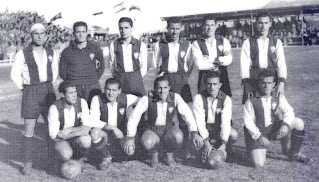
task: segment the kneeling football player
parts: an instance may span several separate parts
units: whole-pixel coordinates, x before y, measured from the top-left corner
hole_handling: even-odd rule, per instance
[[[126,134],[126,127],[127,123],[126,112],[128,107],[136,103],[140,99],[136,95],[126,94],[121,93],[121,85],[118,80],[113,78],[108,78],[105,83],[105,93],[100,95],[94,96],[91,103],[91,107],[90,112],[92,121],[89,126],[93,127],[90,133],[92,140],[92,144],[94,148],[102,154],[103,158],[99,166],[101,170],[107,169],[112,161],[112,156],[117,154],[118,155],[122,152],[121,147],[122,142],[123,144],[123,138]],[[110,150],[115,151],[110,154]]]
[[[134,150],[135,146],[134,141],[138,124],[143,113],[147,114],[148,118],[144,125],[145,129],[140,140],[142,146],[152,155],[151,162],[151,167],[156,167],[158,163],[158,155],[159,157],[158,149],[161,144],[166,155],[166,163],[169,167],[175,163],[173,155],[174,150],[181,147],[183,140],[183,133],[176,124],[171,120],[178,110],[178,112],[186,122],[191,132],[194,144],[198,145],[202,145],[203,141],[199,135],[197,130],[197,126],[191,111],[188,106],[178,93],[169,92],[170,86],[168,79],[164,76],[161,76],[155,79],[154,85],[155,93],[152,97],[145,96],[140,99],[129,118],[127,128],[127,134],[126,141],[124,145],[124,151],[127,153]]]
[[[194,98],[194,102],[193,107],[194,115],[198,126],[198,130],[204,135],[202,135],[204,139],[203,156],[202,154],[203,159],[207,159],[211,150],[215,149],[220,150],[224,153],[226,159],[227,151],[231,152],[231,145],[236,141],[238,134],[236,130],[231,126],[232,110],[232,101],[230,97],[220,90],[222,84],[220,81],[220,71],[215,71],[208,74],[206,80],[206,89],[201,94],[197,94]],[[227,147],[228,150],[226,150],[226,145]]]
[[[288,103],[284,96],[276,97],[274,90],[275,85],[274,74],[271,70],[263,70],[259,76],[259,91],[257,95],[246,101],[244,108],[244,118],[245,126],[244,130],[245,134],[246,148],[251,154],[252,161],[256,168],[263,166],[266,159],[266,155],[267,147],[271,144],[270,140],[281,139],[282,152],[290,157],[291,160],[307,163],[310,159],[303,155],[300,151],[304,135],[304,122],[300,118],[296,118],[292,107]],[[291,145],[290,150],[288,147],[289,140],[291,140]],[[291,138],[289,137],[289,133],[291,133]]]
[[[91,137],[89,136],[89,132],[91,128],[85,125],[90,119],[88,104],[84,99],[77,97],[77,93],[76,86],[74,86],[68,82],[62,82],[59,87],[59,91],[63,96],[62,98],[54,102],[51,106],[49,110],[48,117],[48,124],[49,134],[54,143],[54,149],[57,153],[60,158],[63,162],[69,160],[76,155],[79,157],[84,157],[91,145]]]

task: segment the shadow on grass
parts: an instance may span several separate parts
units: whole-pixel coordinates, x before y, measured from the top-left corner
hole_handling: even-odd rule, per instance
[[[13,167],[17,169],[21,172],[24,160],[24,147],[23,149],[24,138],[23,134],[24,126],[22,125],[14,124],[6,120],[1,122],[2,126],[0,128],[0,161]],[[35,130],[35,134],[33,138],[34,139],[32,144],[33,146],[33,153],[32,157],[33,161],[33,168],[39,170],[46,171],[47,167],[48,152],[46,138],[47,135],[42,131],[38,131],[46,129],[46,125],[42,123],[37,123]],[[22,163],[21,165],[18,163]]]

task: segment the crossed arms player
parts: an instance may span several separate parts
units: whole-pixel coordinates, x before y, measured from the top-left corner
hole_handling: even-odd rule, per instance
[[[282,150],[283,154],[288,155],[291,160],[295,160],[301,162],[308,162],[310,158],[308,158],[300,152],[301,147],[304,136],[304,122],[300,118],[296,118],[292,107],[288,103],[284,95],[276,96],[275,85],[275,80],[274,82],[275,74],[270,70],[263,70],[259,76],[259,92],[253,97],[246,101],[244,108],[244,120],[245,126],[244,130],[245,134],[246,147],[247,151],[251,153],[251,157],[253,162],[256,167],[262,167],[266,159],[267,146],[271,145],[270,139],[271,140],[281,139]],[[289,139],[291,142],[291,146],[289,150],[288,146]],[[291,133],[291,139],[288,134]]]
[[[112,155],[119,155],[124,150],[119,150],[122,146],[123,140],[126,135],[127,120],[126,113],[128,107],[136,103],[140,99],[137,96],[129,94],[123,94],[121,89],[121,85],[118,80],[113,78],[108,78],[105,83],[105,93],[100,95],[94,96],[92,100],[91,105],[90,113],[92,118],[92,122],[90,122],[90,126],[94,128],[90,132],[92,139],[92,144],[95,149],[98,150],[103,157],[102,161],[98,167],[102,170],[107,169],[112,161]],[[115,152],[112,154],[110,153],[111,147]],[[133,153],[128,153],[129,155],[133,155]]]
[[[173,116],[178,112],[186,122],[192,135],[193,144],[198,148],[203,145],[203,139],[199,136],[196,123],[193,117],[191,110],[178,93],[169,92],[170,86],[168,79],[164,76],[161,76],[155,79],[154,85],[155,93],[153,97],[145,96],[140,99],[129,118],[127,126],[127,138],[124,147],[124,151],[128,153],[133,150],[134,151],[135,146],[134,139],[139,122],[143,113],[146,113],[148,119],[144,124],[145,129],[140,140],[142,145],[151,155],[151,166],[156,167],[158,163],[158,148],[161,143],[166,153],[166,164],[170,166],[175,163],[173,152],[182,145],[184,139],[183,134],[176,124],[173,123]]]
[[[210,16],[205,16],[203,19],[203,25],[204,38],[199,39],[195,41],[192,45],[192,51],[196,65],[197,65],[199,70],[198,89],[198,93],[202,93],[206,88],[206,82],[205,84],[207,74],[212,71],[216,70],[220,70],[221,76],[220,80],[222,84],[221,91],[231,97],[232,96],[228,76],[227,68],[232,62],[231,46],[228,40],[222,37],[220,38],[215,38],[215,32],[217,27],[215,18]]]

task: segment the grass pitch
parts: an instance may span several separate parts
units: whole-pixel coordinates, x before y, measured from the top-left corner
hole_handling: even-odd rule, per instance
[[[281,154],[280,142],[272,142],[268,154],[268,158],[264,168],[260,170],[256,170],[249,165],[244,157],[244,152],[245,148],[243,134],[243,126],[241,96],[242,92],[239,63],[240,49],[233,49],[233,63],[228,69],[233,95],[233,121],[239,132],[239,138],[234,148],[236,153],[233,158],[220,169],[216,170],[209,170],[195,160],[186,161],[178,160],[178,164],[174,167],[169,167],[162,165],[155,169],[151,168],[146,164],[135,160],[125,163],[113,163],[111,167],[106,171],[99,171],[93,166],[87,163],[82,164],[86,171],[72,181],[86,182],[91,181],[283,181],[302,182],[319,181],[319,167],[318,163],[319,159],[319,124],[318,120],[319,114],[318,108],[319,104],[319,63],[318,59],[319,55],[318,47],[285,47],[285,52],[288,71],[288,77],[285,95],[295,111],[296,116],[302,118],[305,123],[306,136],[302,150],[305,154],[314,159],[314,162],[307,165],[294,162],[289,162],[285,156]],[[21,93],[10,80],[10,67],[4,65],[0,70],[0,174],[2,182],[13,181],[67,181],[56,173],[48,173],[45,171],[47,163],[47,149],[45,141],[47,129],[40,118],[35,133],[38,142],[34,145],[35,149],[34,155],[36,159],[31,176],[22,176],[19,171],[22,165],[22,132],[24,128],[23,121],[20,117],[21,97]],[[148,73],[144,78],[145,87],[148,90],[152,89],[153,81],[156,75],[155,69],[150,69]],[[197,92],[196,88],[198,72],[195,68],[190,78],[190,83],[193,94]],[[100,81],[102,88],[106,78],[111,76],[107,69]]]

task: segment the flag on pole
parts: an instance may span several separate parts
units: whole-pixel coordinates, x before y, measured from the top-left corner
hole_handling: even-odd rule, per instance
[[[122,2],[118,4],[117,3],[114,7],[113,5],[113,9],[115,13],[116,14],[121,12],[125,10],[126,10],[126,8],[124,4],[124,2]]]
[[[93,16],[99,15],[104,13],[102,12],[96,12],[98,13],[93,13]]]
[[[122,3],[117,4],[114,6],[112,7],[115,8],[121,6],[123,6],[124,2],[120,2]]]
[[[61,12],[59,13],[53,17],[50,21],[51,22],[56,20],[62,18],[62,16]]]

